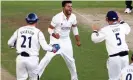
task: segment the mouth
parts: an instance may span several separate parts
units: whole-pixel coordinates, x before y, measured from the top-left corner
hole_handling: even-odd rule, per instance
[[[71,14],[72,10],[69,10],[68,13]]]

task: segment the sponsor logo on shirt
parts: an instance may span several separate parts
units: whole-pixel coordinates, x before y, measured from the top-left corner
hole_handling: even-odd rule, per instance
[[[72,28],[70,27],[62,27],[61,30],[70,30]]]

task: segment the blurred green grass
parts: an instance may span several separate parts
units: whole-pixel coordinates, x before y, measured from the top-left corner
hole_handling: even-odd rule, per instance
[[[10,49],[7,44],[7,42],[10,37],[17,28],[23,25],[24,25],[24,19],[28,12],[33,12],[37,13],[40,17],[45,17],[52,18],[52,16],[61,11],[61,2],[59,1],[34,1],[11,1],[13,2],[7,1],[8,2],[2,1],[1,6],[2,4],[1,11],[1,17],[2,21],[1,28],[1,37],[2,41],[1,45],[1,59],[2,67],[3,67],[8,70],[11,74],[15,75],[15,65],[16,53],[15,49]],[[81,47],[77,47],[75,44],[75,40],[72,34],[71,33],[72,43],[73,41],[74,56],[76,61],[77,69],[79,77],[79,80],[89,80],[87,79],[94,80],[107,80],[108,78],[108,76],[106,66],[107,54],[106,49],[104,43],[96,44],[92,43],[91,38],[90,40],[91,31],[89,32],[83,28],[81,27],[86,27],[85,25],[81,24],[78,25],[81,39],[82,46]],[[70,80],[70,75],[65,63],[63,59],[59,56],[55,56],[47,67],[45,72],[41,79],[44,80],[44,79],[47,80]],[[114,7],[115,8],[124,8],[125,6],[124,1],[115,2],[115,1],[110,2],[102,1],[82,1],[74,1],[73,3],[73,7],[76,8],[101,8],[107,7],[110,8]],[[49,42],[49,36],[47,30],[42,30],[48,42]],[[45,52],[41,50],[40,53],[40,60],[45,54]],[[40,23],[44,24],[44,23],[40,21]],[[42,25],[38,25],[42,27],[44,26]],[[49,24],[48,22],[47,25]]]

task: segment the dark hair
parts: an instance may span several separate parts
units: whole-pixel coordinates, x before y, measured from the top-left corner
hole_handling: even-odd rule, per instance
[[[66,7],[64,6],[68,3],[72,3],[73,2],[69,0],[65,0],[63,1],[62,2],[62,7]]]
[[[133,62],[133,55],[132,53],[131,59]]]

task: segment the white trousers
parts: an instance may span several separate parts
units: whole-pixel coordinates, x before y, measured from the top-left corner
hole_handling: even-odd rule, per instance
[[[66,39],[67,40],[60,41],[59,43],[60,47],[61,47],[59,51],[55,53],[51,52],[47,52],[46,54],[40,62],[40,64],[39,64],[37,73],[39,73],[40,78],[43,73],[46,67],[54,56],[58,54],[60,54],[63,58],[64,59],[69,70],[71,75],[71,80],[78,80],[77,75],[77,73],[75,63],[75,59],[73,57],[73,51],[71,41]]]
[[[39,62],[39,58],[37,56],[25,57],[24,57],[20,55],[18,55],[16,59],[16,73],[17,77],[16,75],[17,79],[18,80],[27,80],[27,79],[29,75],[29,80],[37,80],[37,75],[36,75],[32,72],[36,69],[37,69],[38,64]]]
[[[129,65],[129,59],[127,54],[126,56],[120,57],[121,56],[109,57],[109,58],[107,62],[107,67],[109,76],[109,80],[119,80],[119,74],[120,74],[122,69],[127,66]]]

